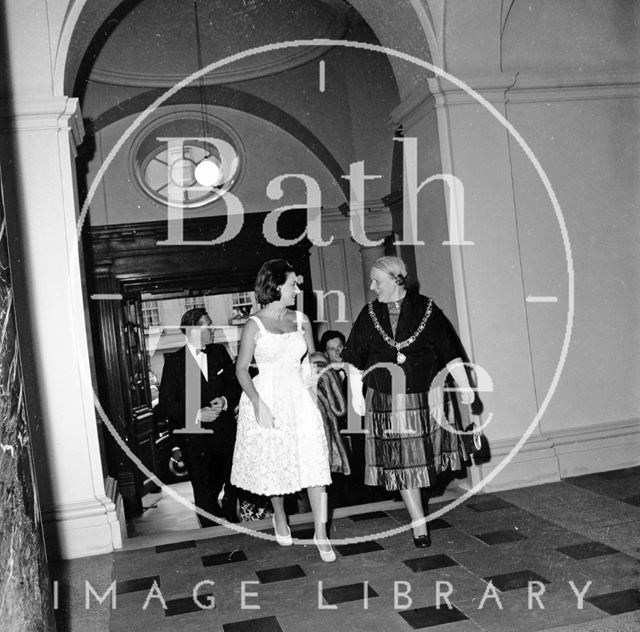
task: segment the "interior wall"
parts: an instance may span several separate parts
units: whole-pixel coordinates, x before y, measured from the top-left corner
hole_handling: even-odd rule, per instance
[[[547,432],[637,419],[640,409],[636,389],[640,376],[637,323],[640,277],[640,255],[637,247],[640,225],[637,211],[640,193],[637,175],[640,170],[639,120],[640,4],[609,1],[526,2],[515,0],[506,23],[503,42],[504,66],[520,71],[509,108],[509,118],[527,140],[552,181],[566,224],[575,270],[575,317],[567,360],[559,386],[541,426]],[[554,369],[566,319],[565,283],[567,262],[560,244],[559,228],[542,185],[520,150],[512,150],[515,204],[519,223],[519,239],[523,264],[525,293],[558,295],[561,300],[550,309],[529,303],[527,311],[537,392],[546,392]]]
[[[455,271],[457,295],[466,298],[466,316],[475,361],[490,373],[495,391],[481,396],[486,410],[495,416],[486,431],[493,458],[472,472],[476,482],[492,473],[526,432],[529,440],[487,489],[494,489],[543,482],[561,477],[637,464],[640,439],[637,423],[640,410],[636,386],[639,375],[637,318],[638,297],[638,183],[638,104],[640,75],[637,71],[638,3],[552,2],[533,3],[515,0],[507,17],[495,11],[492,23],[467,1],[450,5],[445,32],[448,69],[474,87],[502,113],[530,145],[549,178],[563,212],[572,251],[575,276],[575,315],[566,362],[555,391],[548,392],[559,361],[568,318],[569,274],[559,223],[539,176],[516,142],[475,100],[445,82],[434,82],[440,128],[441,155],[451,155],[451,168],[465,186],[465,237],[476,245],[461,249],[462,278]],[[538,412],[551,395],[550,405],[536,426]],[[501,41],[497,33],[498,17],[506,18]]]
[[[458,325],[455,282],[453,276],[451,249],[442,243],[449,239],[446,197],[448,189],[441,180],[434,180],[423,187],[418,196],[417,218],[418,226],[418,237],[426,244],[415,247],[417,274],[421,292],[433,298],[456,327]],[[434,107],[429,107],[424,116],[416,124],[408,126],[403,137],[418,139],[418,186],[435,175],[443,173],[437,115]]]
[[[637,211],[640,200],[640,188],[637,177],[640,170],[638,115],[640,108],[640,93],[634,98],[616,98],[612,95],[601,98],[579,98],[552,102],[524,99],[509,106],[510,120],[529,141],[534,152],[548,174],[561,208],[569,239],[575,274],[575,317],[571,334],[571,344],[558,388],[542,424],[544,431],[636,418],[640,411],[637,394],[640,381],[640,357],[638,353],[637,316],[640,305],[640,253],[637,246],[640,235],[640,218]],[[547,391],[558,361],[567,319],[567,260],[561,240],[560,230],[548,196],[529,162],[518,148],[512,148],[515,203],[519,229],[519,243],[523,266],[525,295],[550,295],[560,297],[555,304],[528,304],[527,309],[536,391],[541,394]]]
[[[507,72],[515,71],[528,73],[555,72],[569,73],[566,79],[575,78],[586,71],[611,72],[618,74],[630,72],[635,74],[640,64],[640,5],[636,2],[621,2],[617,0],[535,0],[514,0],[505,22],[502,46],[503,69]]]

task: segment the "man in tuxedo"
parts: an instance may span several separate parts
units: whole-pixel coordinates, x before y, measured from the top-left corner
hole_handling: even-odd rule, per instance
[[[185,346],[166,356],[160,385],[158,411],[168,421],[173,439],[182,450],[184,461],[189,472],[196,506],[213,515],[237,523],[236,506],[237,493],[230,483],[230,473],[236,433],[235,409],[239,400],[241,389],[235,377],[235,367],[224,345],[212,343],[212,322],[204,308],[194,308],[186,312],[181,319],[181,329],[187,339]],[[201,528],[217,524],[198,513]],[[221,506],[217,499],[224,485],[225,495]]]

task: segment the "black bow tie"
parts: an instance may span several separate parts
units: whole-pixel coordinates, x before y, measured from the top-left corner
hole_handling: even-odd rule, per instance
[[[199,353],[206,353],[206,347],[201,347],[196,350],[198,354]]]

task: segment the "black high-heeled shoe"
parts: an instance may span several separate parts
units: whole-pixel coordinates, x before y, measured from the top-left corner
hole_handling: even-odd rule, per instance
[[[426,533],[418,536],[413,536],[413,540],[415,548],[426,548],[430,546],[431,542],[429,526],[427,522],[425,522]]]
[[[415,537],[413,537],[414,546],[417,548],[426,548],[431,545],[431,541],[430,534],[429,533]]]

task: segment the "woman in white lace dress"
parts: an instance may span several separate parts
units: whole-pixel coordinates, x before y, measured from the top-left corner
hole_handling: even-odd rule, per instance
[[[290,310],[299,291],[294,270],[288,262],[279,259],[266,262],[259,271],[255,286],[256,298],[264,308],[248,319],[243,329],[236,369],[238,380],[244,391],[239,404],[238,425],[231,478],[232,484],[255,493],[270,496],[274,511],[273,522],[276,539],[284,547],[293,543],[284,508],[283,496],[307,488],[314,519],[314,540],[323,561],[334,561],[335,557],[326,533],[326,501],[325,486],[331,483],[327,445],[321,415],[303,380],[301,361],[306,354],[314,351],[310,323],[303,313]],[[254,358],[260,373],[252,380],[248,371]]]

